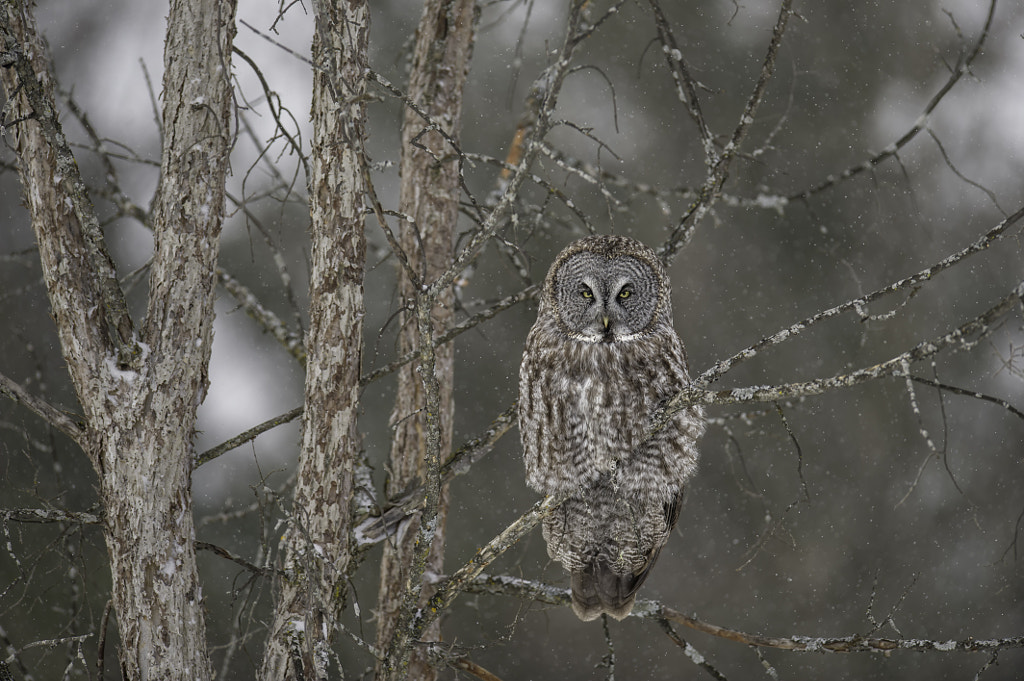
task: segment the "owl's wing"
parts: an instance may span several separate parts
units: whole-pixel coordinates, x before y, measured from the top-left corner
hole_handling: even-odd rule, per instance
[[[520,383],[518,415],[527,481],[532,488],[544,494],[557,494],[573,491],[592,482],[601,471],[594,449],[587,435],[588,426],[583,412],[579,390],[573,390],[574,381],[567,371],[562,349],[537,341],[535,333],[531,332],[520,370]]]

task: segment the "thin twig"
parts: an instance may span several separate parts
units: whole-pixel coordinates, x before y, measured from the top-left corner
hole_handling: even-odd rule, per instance
[[[668,620],[662,619],[657,622],[672,641],[683,650],[684,654],[696,665],[702,668],[711,676],[719,681],[727,681],[726,677],[707,661],[705,657],[688,642],[678,635],[672,627]]]
[[[540,285],[532,285],[500,301],[454,326],[438,336],[434,340],[435,347],[441,346],[483,322],[492,319],[499,313],[523,301],[536,298],[540,289]],[[361,377],[360,382],[361,388],[393,372],[417,358],[419,351],[411,351],[381,367]]]
[[[719,198],[723,187],[728,177],[732,161],[738,155],[741,145],[754,121],[770,80],[774,72],[778,51],[792,12],[792,0],[783,0],[763,62],[761,70],[728,143],[709,165],[708,173],[696,199],[686,211],[668,238],[658,250],[659,255],[665,263],[670,262],[682,247],[688,243],[696,227],[711,210]]]
[[[871,170],[889,158],[897,158],[900,151],[921,132],[927,128],[928,118],[943,99],[965,74],[969,73],[973,61],[979,55],[991,28],[997,0],[991,0],[986,20],[981,32],[971,50],[959,63],[939,90],[933,95],[912,127],[896,141],[864,162],[846,169],[837,175],[829,175],[823,182],[797,193],[791,194],[783,200],[789,202],[806,199],[813,195],[835,186],[842,182],[863,172]]]
[[[108,599],[106,603],[100,620],[99,629],[99,636],[97,650],[97,659],[95,664],[98,674],[98,678],[102,680],[104,677],[105,653],[108,624],[113,604],[112,599]]]
[[[908,377],[915,382],[957,395],[969,397],[995,404],[1005,409],[1018,418],[1024,420],[1024,412],[1006,400],[979,392],[943,383],[922,377],[911,375]]]
[[[797,470],[798,478],[800,482],[803,499],[806,501],[810,500],[809,489],[803,473],[803,466],[804,464],[802,448],[786,417],[781,405],[777,402],[772,402],[780,418],[795,449],[797,457]]]
[[[669,70],[676,84],[678,95],[685,105],[686,110],[697,126],[705,156],[705,162],[710,169],[719,158],[714,145],[714,138],[704,118],[697,94],[697,87],[691,75],[682,52],[667,20],[657,0],[648,0],[654,15],[659,40],[662,45],[662,50],[665,55]]]
[[[1006,235],[1009,230],[1024,218],[1023,206],[966,247],[949,255],[925,269],[854,299],[819,312],[765,338],[724,360],[720,360],[694,380],[694,384],[703,387],[712,384],[736,365],[755,356],[761,350],[788,340],[816,323],[851,310],[862,310],[870,303],[894,292],[915,288],[931,280],[938,274],[952,267],[965,259],[983,251]]]
[[[966,342],[974,335],[987,332],[993,324],[1014,309],[1024,296],[1024,282],[1020,282],[1017,287],[993,306],[973,319],[939,337],[919,343],[909,350],[881,363],[822,379],[771,386],[759,386],[722,390],[709,390],[698,387],[701,379],[684,388],[652,419],[652,432],[664,426],[673,415],[689,406],[697,404],[716,405],[758,402],[770,402],[775,400],[815,395],[841,388],[849,387],[880,378],[899,375],[904,364],[913,363],[930,357],[950,346]]]
[[[304,408],[300,406],[289,411],[265,421],[224,442],[217,445],[207,450],[196,457],[194,467],[196,468],[217,458],[223,454],[253,440],[259,435],[273,428],[290,422],[302,415]]]
[[[220,557],[233,562],[239,565],[252,573],[263,577],[267,577],[276,573],[281,576],[286,576],[285,570],[275,570],[272,568],[258,566],[233,553],[222,547],[207,542],[199,541],[194,542],[196,550],[204,550],[212,552]]]
[[[459,657],[445,662],[454,669],[464,671],[475,676],[483,681],[502,681],[502,679],[496,675],[465,657]]]
[[[301,142],[297,140],[290,134],[281,120],[280,116],[281,106],[275,108],[274,103],[275,98],[279,99],[271,89],[262,72],[254,60],[236,46],[232,46],[233,53],[242,58],[250,67],[260,82],[269,110],[279,132],[285,137],[289,146],[299,158],[307,178],[311,177],[308,157],[303,152]]]
[[[294,331],[258,299],[251,289],[247,287],[224,269],[218,266],[216,272],[219,282],[224,288],[238,303],[252,319],[256,321],[263,329],[269,333],[304,367],[306,359],[306,350],[302,335]]]
[[[31,394],[25,390],[16,382],[5,375],[0,374],[0,394],[4,395],[16,402],[22,404],[39,416],[52,426],[64,433],[84,449],[86,434],[82,419],[76,419],[65,412],[54,407],[44,400]]]

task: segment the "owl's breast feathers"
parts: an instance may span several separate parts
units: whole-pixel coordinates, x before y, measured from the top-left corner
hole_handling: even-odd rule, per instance
[[[520,423],[529,485],[545,494],[567,493],[594,484],[603,474],[614,473],[610,481],[621,494],[668,502],[696,469],[696,442],[704,430],[701,410],[685,410],[650,438],[651,415],[689,381],[681,345],[674,332],[651,334],[627,343],[544,342],[553,336],[536,326],[529,335],[520,374]]]

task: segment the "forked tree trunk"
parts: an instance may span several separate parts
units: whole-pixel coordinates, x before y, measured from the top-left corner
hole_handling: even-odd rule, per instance
[[[260,676],[264,680],[327,678],[330,645],[345,598],[351,554],[350,537],[354,463],[360,446],[357,426],[363,314],[363,278],[365,261],[363,151],[365,131],[365,83],[370,15],[365,1],[325,0],[313,3],[317,27],[313,41],[314,79],[312,106],[313,136],[309,190],[311,225],[310,321],[306,341],[307,351],[303,432],[294,498],[282,547],[284,577],[278,579],[275,611]]]
[[[214,277],[223,212],[224,184],[230,146],[230,58],[234,33],[235,0],[171,0],[165,49],[163,144],[160,185],[152,219],[155,241],[146,322],[135,333],[93,210],[53,109],[53,81],[27,4],[4,2],[4,26],[27,58],[33,74],[19,68],[3,69],[2,78],[9,96],[21,89],[16,105],[20,116],[35,116],[18,124],[14,137],[20,171],[62,351],[85,416],[85,449],[98,475],[112,575],[112,595],[121,641],[119,656],[124,679],[209,679],[211,674],[195,555],[190,483],[197,406],[205,395],[212,337]]]
[[[401,221],[399,242],[413,268],[428,282],[450,266],[461,190],[457,150],[437,132],[423,132],[429,123],[409,107],[405,110],[402,139],[400,212],[413,218],[413,223]],[[418,29],[407,96],[451,137],[459,140],[464,89],[472,50],[475,22],[473,0],[427,0]],[[423,379],[412,364],[399,371],[397,395],[392,415],[395,432],[391,451],[387,495],[393,498],[423,478],[426,446]],[[377,648],[386,650],[398,623],[418,526],[415,518],[385,545],[382,562],[378,612]],[[436,349],[435,375],[440,387],[440,409],[441,453],[450,451],[452,438],[454,355],[451,343]],[[447,492],[444,486],[441,495],[436,533],[427,568],[442,573]],[[419,340],[414,311],[400,316],[399,355],[417,350]],[[435,334],[451,326],[453,297],[450,289],[440,297],[431,314]],[[435,679],[436,675],[419,645],[411,657],[408,679]],[[419,293],[404,272],[400,276],[401,300],[412,302]],[[438,640],[439,628],[436,622],[426,631],[424,639]],[[423,599],[430,596],[429,586],[424,585]]]

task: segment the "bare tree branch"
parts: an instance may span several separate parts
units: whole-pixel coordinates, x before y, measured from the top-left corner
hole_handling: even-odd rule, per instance
[[[221,455],[253,440],[261,434],[276,427],[290,422],[302,415],[304,407],[297,407],[287,412],[267,420],[232,438],[203,452],[196,457],[194,466],[197,468]]]
[[[838,174],[829,175],[824,181],[802,191],[785,197],[787,202],[807,199],[863,172],[871,170],[890,158],[894,157],[922,131],[927,129],[928,119],[943,99],[970,69],[975,59],[979,55],[991,29],[996,7],[996,0],[990,0],[989,6],[984,26],[970,51],[963,55],[947,80],[931,98],[920,115],[911,128],[892,144],[862,163],[850,167]]]
[[[425,502],[425,490],[422,482],[393,498],[374,516],[363,519],[356,528],[357,540],[360,544],[367,545],[379,542],[392,535],[402,521],[418,511]],[[517,403],[513,403],[510,407],[497,416],[484,434],[469,441],[450,454],[440,468],[442,484],[447,484],[456,476],[465,474],[473,464],[490,452],[496,442],[517,423]]]
[[[682,649],[684,653],[691,662],[702,669],[714,678],[720,681],[727,681],[725,676],[706,660],[706,658],[689,643],[677,634],[667,619],[658,620],[658,623],[668,636],[676,645]]]
[[[705,162],[710,170],[720,156],[716,150],[714,137],[704,118],[697,95],[697,86],[691,75],[681,50],[657,0],[649,0],[649,4],[653,12],[660,42],[671,74],[676,84],[680,100],[684,103],[688,113],[697,126],[705,157]]]
[[[8,1],[4,10],[0,14],[0,31],[3,35],[5,56],[17,74],[19,92],[24,96],[39,131],[54,155],[54,179],[69,199],[75,218],[82,229],[82,241],[89,259],[89,268],[94,274],[101,299],[107,339],[116,348],[119,365],[123,367],[134,366],[141,352],[133,337],[134,327],[123,295],[117,281],[114,265],[106,248],[97,218],[76,161],[65,136],[55,108],[52,90],[52,79],[47,70],[37,75],[37,69],[23,51],[23,45],[33,49],[40,43],[31,24],[12,25],[13,13],[18,11]],[[48,84],[49,92],[44,89],[44,83]]]
[[[700,632],[746,645],[792,651],[833,653],[883,652],[901,650],[947,652],[972,652],[1024,648],[1024,636],[989,639],[968,638],[961,640],[896,639],[880,637],[867,637],[856,634],[834,637],[795,636],[784,637],[760,635],[723,627],[685,614],[654,600],[638,599],[631,616],[677,623]],[[560,606],[568,606],[570,602],[569,590],[511,576],[478,575],[463,585],[467,592],[497,594]]]
[[[523,301],[535,299],[539,292],[539,285],[531,285],[525,289],[498,302],[438,335],[433,341],[435,347],[439,347],[453,340],[458,336],[485,321],[492,319],[499,313]],[[384,366],[362,376],[360,380],[360,385],[365,386],[395,371],[418,357],[418,351],[413,350],[406,353]]]
[[[868,315],[864,310],[868,304],[894,292],[911,289],[912,293],[915,288],[929,281],[936,275],[947,270],[963,260],[984,250],[1004,237],[1009,229],[1017,224],[1024,216],[1023,206],[966,247],[947,256],[938,262],[920,271],[867,294],[815,314],[785,329],[765,338],[724,360],[720,360],[694,380],[694,384],[703,387],[712,384],[737,364],[752,357],[765,348],[787,341],[816,323],[853,309],[863,318]]]
[[[510,548],[566,500],[568,494],[559,497],[549,496],[539,501],[479,550],[472,559],[450,576],[438,582],[435,593],[425,607],[416,612],[410,626],[410,640],[417,640],[421,631],[450,606],[459,593],[466,590],[467,586],[490,564],[498,557]]]
[[[6,396],[12,400],[25,406],[52,426],[67,435],[81,447],[85,433],[81,422],[65,412],[54,407],[42,399],[29,393],[7,376],[0,374],[0,393]]]
[[[65,522],[86,525],[97,525],[102,524],[103,518],[101,514],[89,512],[73,512],[60,509],[19,508],[17,509],[0,509],[0,516],[5,520],[27,523],[61,523]]]
[[[709,171],[696,199],[687,210],[669,237],[657,251],[665,263],[671,261],[679,250],[688,242],[694,230],[718,199],[728,176],[731,163],[738,154],[742,143],[754,121],[769,82],[774,72],[778,51],[792,12],[790,0],[782,0],[778,16],[759,76],[728,142],[720,154],[708,158]]]
[[[304,365],[306,360],[306,348],[301,334],[297,334],[290,328],[272,311],[261,303],[254,293],[221,267],[217,267],[217,276],[219,281],[228,293],[234,297],[250,317],[271,334],[300,364]]]
[[[918,343],[915,347],[883,362],[850,372],[816,380],[772,386],[758,386],[716,391],[699,388],[697,382],[679,392],[653,420],[655,431],[671,416],[687,406],[695,404],[731,404],[755,402],[771,402],[776,400],[815,395],[885,377],[902,375],[902,366],[925,359],[951,346],[967,343],[972,336],[987,333],[993,324],[1017,307],[1024,296],[1024,281],[1010,293],[986,311],[969,321],[939,337]]]

